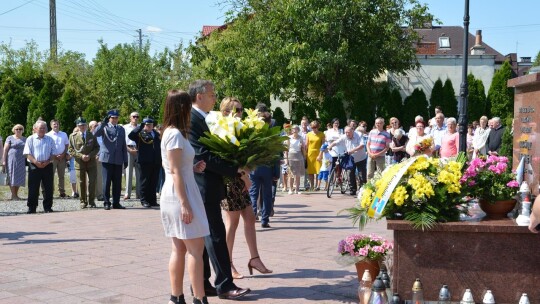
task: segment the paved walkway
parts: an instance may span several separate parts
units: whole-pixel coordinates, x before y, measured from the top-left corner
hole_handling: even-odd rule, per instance
[[[158,209],[146,209],[134,207],[124,210],[88,210],[47,214],[0,216],[0,303],[167,303],[169,295],[169,285],[167,267],[170,250],[170,240],[164,237]],[[357,303],[356,289],[358,285],[354,266],[342,267],[335,262],[337,244],[340,239],[356,231],[345,215],[337,215],[338,211],[352,205],[354,201],[353,197],[337,194],[328,200],[323,192],[295,195],[280,195],[276,200],[275,215],[271,220],[272,228],[262,230],[257,222],[259,251],[267,266],[274,270],[274,274],[249,276],[247,265],[249,256],[241,226],[238,231],[234,254],[234,260],[238,269],[246,278],[234,281],[238,286],[252,288],[252,293],[238,301],[244,303]],[[374,232],[391,238],[384,221],[371,223],[365,232]],[[232,301],[209,298],[209,303],[234,303]],[[186,300],[191,303],[191,295],[187,291]]]

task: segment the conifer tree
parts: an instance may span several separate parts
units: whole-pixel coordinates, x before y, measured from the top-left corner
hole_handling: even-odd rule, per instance
[[[469,123],[475,120],[479,120],[480,117],[484,115],[488,115],[487,111],[485,91],[483,83],[481,79],[476,79],[473,74],[468,74],[468,93],[467,116]]]
[[[404,111],[402,124],[405,130],[406,129],[414,124],[414,119],[417,115],[421,115],[427,124],[429,117],[428,108],[428,104],[426,96],[424,92],[421,88],[416,88],[411,95],[405,98],[404,105]]]
[[[0,99],[2,105],[0,109],[0,134],[4,140],[7,136],[12,134],[11,128],[16,124],[20,124],[25,125],[26,119],[26,112],[27,104],[24,87],[17,83],[12,77],[9,76],[4,78],[0,86],[0,92],[2,92]],[[31,128],[25,130],[27,134],[31,134]]]
[[[502,122],[509,117],[513,117],[514,107],[514,93],[512,88],[507,87],[507,81],[513,77],[511,66],[508,61],[505,61],[500,70],[499,70],[494,74],[491,86],[488,92],[487,101],[491,116],[495,116],[500,117]]]
[[[434,110],[436,106],[442,106],[442,105],[444,101],[444,96],[443,85],[442,81],[439,77],[435,82],[432,89],[430,98],[429,113],[430,115],[434,115]]]
[[[445,83],[444,81],[443,91],[442,110],[446,118],[447,117],[453,117],[457,119],[458,115],[458,110],[457,106],[458,106],[455,92],[453,88],[453,85],[450,79],[446,79]]]

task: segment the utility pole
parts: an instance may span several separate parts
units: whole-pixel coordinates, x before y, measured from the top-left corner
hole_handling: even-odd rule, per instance
[[[50,58],[54,61],[56,62],[57,58],[57,35],[56,14],[56,0],[49,0],[50,8]]]
[[[139,40],[139,50],[142,51],[142,31],[141,29],[137,29],[139,30],[135,30],[138,32]]]

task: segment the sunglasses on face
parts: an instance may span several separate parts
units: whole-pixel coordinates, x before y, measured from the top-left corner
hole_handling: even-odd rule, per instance
[[[138,115],[134,115],[134,116],[131,117],[133,118],[139,118],[139,116]]]
[[[20,128],[16,128],[15,131],[21,131],[24,129]]]

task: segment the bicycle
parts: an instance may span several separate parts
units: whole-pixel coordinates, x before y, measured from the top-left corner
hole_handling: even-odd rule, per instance
[[[347,153],[342,155],[338,155],[338,159],[337,159],[334,167],[331,171],[329,175],[328,180],[327,197],[331,198],[335,187],[339,187],[341,194],[345,194],[345,193],[349,187],[350,189],[349,173],[351,169],[345,169],[344,166],[345,162],[348,161],[348,157],[350,157]]]

